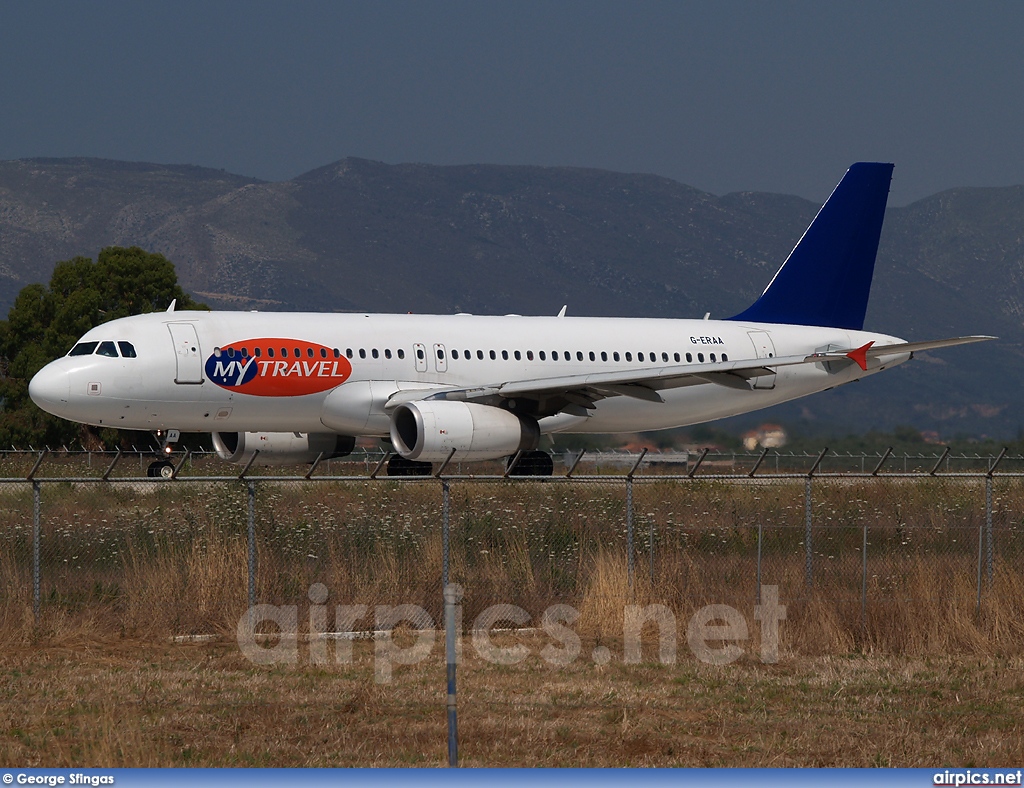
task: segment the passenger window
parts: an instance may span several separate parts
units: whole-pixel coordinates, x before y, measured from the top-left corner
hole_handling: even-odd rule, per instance
[[[379,358],[379,353],[378,349],[374,348],[373,348],[371,352],[372,357],[375,359]]]
[[[297,347],[293,348],[293,355],[296,359],[301,357],[301,353],[300,348]]]
[[[632,361],[632,355],[630,352],[626,352],[625,355],[625,359],[628,363]]]
[[[601,354],[601,360],[605,362],[608,360],[608,355],[606,351],[602,351]]]
[[[257,358],[261,358],[262,354],[262,352],[261,348],[257,346],[255,349],[255,357]]]
[[[269,358],[274,358],[275,356],[275,352],[274,348],[270,347],[269,347],[267,352]]]
[[[444,350],[441,348],[437,348],[436,353],[438,359],[440,360],[444,360]]]
[[[124,341],[119,341],[117,344],[123,358],[136,358],[137,356],[134,346],[130,342]]]
[[[702,353],[698,353],[697,357],[699,362],[702,363],[704,362],[704,354]]]
[[[333,354],[334,358],[340,358],[340,350],[337,348],[333,348]]]
[[[592,361],[592,362],[596,360],[594,351],[590,351],[589,354],[589,360]]]
[[[552,359],[553,361],[557,361],[559,360],[559,356],[558,351],[552,351]]]
[[[365,349],[360,348],[358,352],[360,360],[361,359],[365,359],[366,357],[366,353]]]
[[[416,351],[417,358],[420,360],[424,360],[424,353],[423,349],[418,348]]]
[[[583,361],[584,357],[582,352],[581,351],[577,351],[577,360],[579,361]]]
[[[666,363],[669,361],[669,357],[667,352],[663,352],[662,355],[662,361]]]
[[[483,360],[484,356],[483,351],[478,349],[476,353],[478,360]]]
[[[543,361],[546,360],[546,356],[545,351],[539,351],[539,360]]]
[[[517,351],[514,351],[514,356],[515,360],[520,361],[521,359],[521,353],[519,350],[515,350]]]
[[[727,362],[728,361],[728,357],[724,352],[721,357],[721,359],[723,362]]]
[[[84,342],[82,343],[77,343],[68,354],[70,356],[80,356],[91,355],[95,350],[98,344],[97,342]]]
[[[404,349],[399,349],[398,348],[397,353],[399,359],[404,359],[405,355],[404,353]]]
[[[527,360],[532,361],[533,359],[533,351],[529,349],[526,353]]]
[[[321,358],[327,358],[327,349],[322,347],[320,350],[320,354]]]
[[[502,359],[504,360],[508,360],[509,356],[508,351],[503,349],[502,354]]]
[[[637,360],[640,362],[644,362],[644,353],[642,352],[638,352],[637,356]]]
[[[496,353],[493,349],[489,351],[489,356],[491,360],[496,360]]]
[[[118,357],[117,349],[112,341],[104,341],[99,344],[96,354],[107,357]]]
[[[687,364],[688,363],[692,363],[692,354],[688,352],[685,357],[686,357]]]
[[[459,358],[459,352],[457,349],[453,349],[451,354],[453,360],[458,360]]]
[[[283,358],[287,358],[288,354],[287,348],[282,347],[281,350],[281,357]]]
[[[615,351],[617,352],[613,352],[613,360],[617,362],[620,360],[620,356],[619,352]]]
[[[716,362],[716,355],[713,353],[711,353],[710,356],[710,361],[712,362]]]
[[[385,349],[384,351],[384,355],[386,359],[391,359],[392,357],[392,353],[390,349]]]

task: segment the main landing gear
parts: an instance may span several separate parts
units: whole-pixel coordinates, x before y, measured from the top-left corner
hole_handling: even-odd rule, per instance
[[[156,433],[156,437],[161,441],[161,447],[159,453],[162,459],[158,459],[150,464],[147,469],[147,477],[170,479],[174,472],[174,464],[169,460],[165,458],[173,452],[173,444],[180,439],[180,430],[173,429],[166,431],[161,430]]]
[[[516,462],[515,456],[509,457],[506,462],[506,467],[509,476],[522,477],[549,477],[553,475],[553,460],[547,452],[537,450],[521,452]],[[515,467],[508,468],[515,461]]]

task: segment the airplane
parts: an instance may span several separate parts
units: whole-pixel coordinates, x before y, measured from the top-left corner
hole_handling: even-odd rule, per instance
[[[350,453],[358,436],[390,438],[394,449],[386,470],[390,476],[428,475],[436,462],[508,459],[510,475],[552,475],[552,457],[540,449],[541,436],[556,433],[607,433],[649,431],[695,424],[753,411],[864,378],[908,361],[916,352],[992,339],[975,335],[915,343],[862,329],[893,169],[892,163],[852,164],[760,297],[748,309],[727,319],[602,318],[558,316],[506,316],[175,311],[173,301],[167,311],[120,318],[90,329],[63,357],[49,363],[30,380],[30,398],[44,411],[87,425],[154,431],[175,440],[181,431],[210,432],[217,454],[228,462],[270,464],[309,463]],[[171,476],[171,463],[163,458],[149,467],[151,476]]]

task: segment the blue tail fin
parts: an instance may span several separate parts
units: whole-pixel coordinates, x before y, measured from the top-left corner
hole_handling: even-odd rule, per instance
[[[729,319],[743,321],[821,326],[860,330],[863,326],[875,261],[893,168],[890,163],[855,163],[849,169],[759,299],[743,312]]]

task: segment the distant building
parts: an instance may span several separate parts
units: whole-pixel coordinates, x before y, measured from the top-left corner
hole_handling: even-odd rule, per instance
[[[742,442],[745,449],[752,451],[758,448],[781,448],[787,443],[788,435],[782,426],[775,424],[762,424],[756,429],[745,433],[742,437]]]

